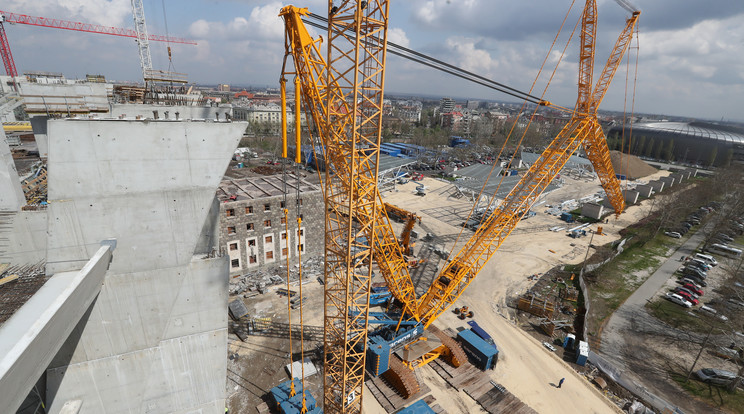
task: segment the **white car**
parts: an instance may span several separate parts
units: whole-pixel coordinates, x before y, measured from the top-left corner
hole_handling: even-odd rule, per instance
[[[681,238],[682,236],[680,233],[672,231],[667,231],[663,233],[669,237],[676,238]]]
[[[666,295],[666,299],[670,300],[670,301],[679,305],[687,308],[691,308],[693,306],[692,303],[686,300],[681,296],[677,294],[671,293],[667,293]]]

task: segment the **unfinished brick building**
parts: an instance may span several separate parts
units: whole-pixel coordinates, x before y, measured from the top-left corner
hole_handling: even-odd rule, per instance
[[[305,237],[309,235],[322,235],[324,231],[324,201],[319,187],[302,179],[298,181],[295,175],[288,175],[286,185],[286,205],[289,210],[288,220],[289,234],[287,234],[284,217],[285,199],[284,192],[285,186],[281,175],[267,176],[223,180],[217,191],[217,197],[220,202],[220,245],[230,258],[230,276],[236,276],[265,265],[280,264],[285,261],[287,256],[296,261],[298,250],[302,252],[303,259],[323,255],[323,237]],[[298,230],[296,204],[300,204],[300,213],[302,217],[302,225]],[[300,192],[299,201],[296,196],[298,185]]]

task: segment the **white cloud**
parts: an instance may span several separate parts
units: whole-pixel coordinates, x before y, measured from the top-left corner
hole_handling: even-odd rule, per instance
[[[404,30],[400,28],[390,28],[388,31],[388,41],[407,48],[410,46],[410,41],[406,34]]]
[[[230,40],[237,41],[249,39],[260,39],[278,41],[283,40],[284,34],[284,25],[278,13],[282,6],[281,2],[272,2],[264,6],[258,6],[252,9],[248,18],[240,16],[234,18],[228,22],[208,21],[201,19],[194,22],[190,25],[189,30],[190,35],[200,39],[225,40]]]
[[[448,38],[445,43],[446,47],[452,55],[457,65],[465,69],[473,72],[487,75],[492,73],[499,65],[498,61],[494,60],[488,51],[477,48],[475,39],[459,37]]]
[[[132,27],[132,12],[130,0],[45,0],[41,1],[15,0],[4,1],[3,9],[10,12],[19,13],[43,17],[58,18],[117,27]]]

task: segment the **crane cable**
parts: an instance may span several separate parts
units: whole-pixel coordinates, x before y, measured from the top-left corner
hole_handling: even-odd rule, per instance
[[[292,397],[296,395],[293,367],[294,357],[293,357],[292,334],[291,301],[290,278],[290,261],[289,254],[287,254],[286,259],[287,300],[288,320],[289,351],[290,367],[290,392],[289,396]],[[283,209],[285,229],[285,235],[289,235],[288,226],[288,209],[286,208],[287,196],[287,182],[286,165],[289,160],[285,159],[282,162],[283,201],[284,209]],[[281,250],[281,239],[279,245]]]
[[[526,106],[526,102],[523,102],[517,117],[513,123],[507,136],[480,190],[476,200],[480,200],[491,177],[499,158],[506,148],[506,146],[510,139],[519,119],[519,115],[523,112]],[[569,15],[576,1],[573,0],[546,55],[530,89],[530,94],[534,88],[561,33]],[[576,24],[564,47],[560,57],[556,64],[546,85],[542,93],[543,97],[546,93],[548,88],[563,58],[580,21],[580,18]],[[521,144],[537,111],[538,107],[535,107],[531,116],[530,120],[519,141],[517,147]],[[491,206],[506,176],[502,176],[489,204]],[[470,219],[478,203],[474,203],[466,219],[466,223]],[[456,246],[464,230],[464,226],[460,230],[454,244]],[[456,249],[452,249],[447,260],[451,260]],[[513,162],[516,152],[510,159],[509,166]]]
[[[623,152],[625,138],[625,130],[626,124],[629,124],[628,145],[625,160],[625,167],[626,177],[625,190],[627,190],[630,167],[629,166],[630,156],[632,152],[632,133],[634,113],[635,97],[637,82],[637,73],[640,47],[639,42],[639,30],[636,25],[636,34],[635,38],[636,42],[636,56],[634,72],[633,86],[631,98],[631,113],[629,119],[627,116],[627,106],[628,82],[630,71],[630,54],[629,52],[626,58],[626,73],[623,118],[623,123],[621,131],[621,155]],[[644,151],[643,148],[639,148],[638,152]]]
[[[572,112],[572,110],[552,103],[537,97],[508,86],[502,83],[495,81],[432,57],[389,41],[388,42],[388,52],[392,54],[412,61],[480,85],[498,91],[516,98],[522,100],[541,106],[550,106],[560,111],[567,112]],[[308,16],[326,23],[326,25],[303,19],[305,24],[321,29],[327,30],[327,19],[314,13],[309,13]]]
[[[173,64],[172,57],[169,35],[166,10],[165,4],[165,0],[161,0],[162,7],[163,11],[163,16],[165,28],[166,42],[168,56],[169,62],[169,71],[175,72],[175,68]]]
[[[304,313],[303,311],[304,305],[302,273],[302,251],[305,245],[301,242],[303,233],[302,228],[302,218],[301,209],[302,201],[300,197],[300,186],[301,182],[300,173],[300,164],[296,162],[296,197],[295,201],[296,207],[297,235],[298,267],[299,298],[300,318],[300,336],[301,346],[300,350],[301,374],[302,404],[301,413],[306,413],[308,410],[306,402],[305,374],[304,355]],[[287,257],[289,257],[290,251],[290,236],[287,231],[286,235]],[[296,151],[301,150],[297,147]]]

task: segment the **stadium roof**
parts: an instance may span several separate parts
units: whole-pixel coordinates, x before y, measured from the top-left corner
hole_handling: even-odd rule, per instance
[[[637,134],[643,131],[647,131],[666,132],[671,134],[710,139],[734,143],[744,143],[744,130],[732,127],[710,123],[696,122],[653,122],[633,125],[633,132]]]

